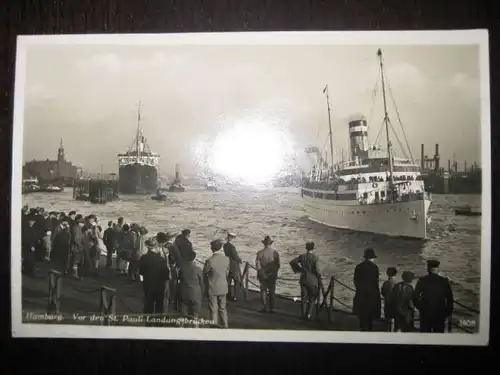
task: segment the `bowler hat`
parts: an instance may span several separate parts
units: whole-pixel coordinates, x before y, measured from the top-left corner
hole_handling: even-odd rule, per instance
[[[176,234],[175,234],[171,232],[164,233],[166,232],[160,232],[156,234],[156,239],[158,243],[164,243],[168,241],[172,238],[175,237]]]
[[[264,239],[263,238],[262,242],[264,245],[269,245],[273,243],[274,242],[269,235],[266,235]]]
[[[79,223],[85,223],[85,220],[82,218],[80,218],[76,220],[78,224]]]
[[[430,268],[436,268],[440,266],[440,262],[437,260],[427,260],[427,267]]]
[[[315,245],[314,241],[310,240],[308,241],[307,241],[305,245],[307,250],[313,250],[315,246]]]
[[[210,242],[210,245],[213,250],[217,251],[221,249],[223,245],[222,241],[219,239],[217,239]]]
[[[68,215],[71,216],[72,215],[76,215],[76,211],[70,211]]]
[[[362,256],[366,259],[373,259],[377,258],[377,257],[373,249],[371,248],[366,248],[364,252],[364,256]]]
[[[182,230],[181,234],[185,236],[189,235],[191,234],[191,230],[189,229],[186,229]]]

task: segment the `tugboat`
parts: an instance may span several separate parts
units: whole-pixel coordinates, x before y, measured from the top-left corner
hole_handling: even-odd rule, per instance
[[[170,186],[168,190],[170,192],[185,192],[185,188],[182,184],[181,179],[180,168],[179,164],[176,164],[175,171],[175,177],[174,181],[170,184]]]
[[[210,181],[205,185],[205,189],[206,191],[217,192],[219,191],[218,187],[214,181]]]
[[[152,200],[161,201],[165,201],[167,200],[167,196],[165,193],[167,190],[168,189],[160,188],[156,190],[156,195],[151,197]]]
[[[50,192],[48,193],[57,192],[63,192],[64,190],[64,188],[59,186],[52,185],[48,185],[41,189],[43,190],[40,191],[45,192]]]

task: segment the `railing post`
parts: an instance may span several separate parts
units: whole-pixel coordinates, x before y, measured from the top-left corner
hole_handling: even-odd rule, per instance
[[[49,286],[48,301],[47,312],[52,313],[59,314],[60,305],[60,301],[61,283],[62,281],[60,272],[53,270],[49,270]]]
[[[451,313],[450,315],[447,319],[447,332],[451,333],[452,332],[453,324],[453,319]]]
[[[101,321],[101,325],[111,325],[111,321],[110,316],[115,316],[116,304],[116,290],[105,286],[101,287],[100,301]]]
[[[328,309],[329,313],[328,314],[329,321],[331,324],[334,320],[333,308],[334,300],[334,294],[335,282],[335,278],[332,276],[330,280],[330,284],[329,286],[330,290],[329,295],[329,304]]]
[[[321,299],[324,298],[324,287],[322,281],[320,277],[318,277],[318,295],[316,299],[316,318],[319,318],[322,303]],[[306,303],[306,309],[309,308],[308,303],[308,301],[303,302]]]
[[[246,301],[248,298],[249,277],[249,264],[247,261],[245,264],[243,275],[244,273],[244,300]]]

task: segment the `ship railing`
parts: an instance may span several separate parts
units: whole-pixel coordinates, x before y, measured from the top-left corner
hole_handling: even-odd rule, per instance
[[[316,314],[318,315],[326,308],[329,322],[333,322],[334,318],[334,312],[341,312],[354,315],[353,311],[352,300],[348,301],[345,295],[347,290],[353,297],[356,291],[355,288],[350,286],[333,276],[323,275],[318,281],[319,296],[316,301]],[[480,311],[477,309],[473,308],[458,300],[453,300],[454,308],[453,312],[446,321],[446,328],[447,332],[451,332],[455,329],[467,333],[477,333]],[[240,285],[244,300],[247,300],[249,291],[259,291],[260,287],[257,278],[257,271],[255,266],[249,262],[244,261],[239,269]],[[293,282],[299,287],[299,277],[288,277],[278,276],[277,283],[286,284],[289,288]],[[302,302],[300,298],[281,295],[276,297]],[[414,327],[419,325],[420,321],[417,311],[414,315]],[[394,331],[394,321],[387,322],[388,331]],[[204,264],[202,260],[196,259],[197,263]],[[383,300],[381,297],[381,302],[383,306]]]

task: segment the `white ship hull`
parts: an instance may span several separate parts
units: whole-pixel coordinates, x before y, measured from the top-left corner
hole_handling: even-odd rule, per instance
[[[427,239],[427,232],[428,210],[432,201],[426,199],[389,203],[360,205],[358,201],[336,201],[310,197],[304,195],[303,198],[306,212],[311,220],[332,227],[362,232],[374,233],[394,237],[403,237],[419,239]]]

